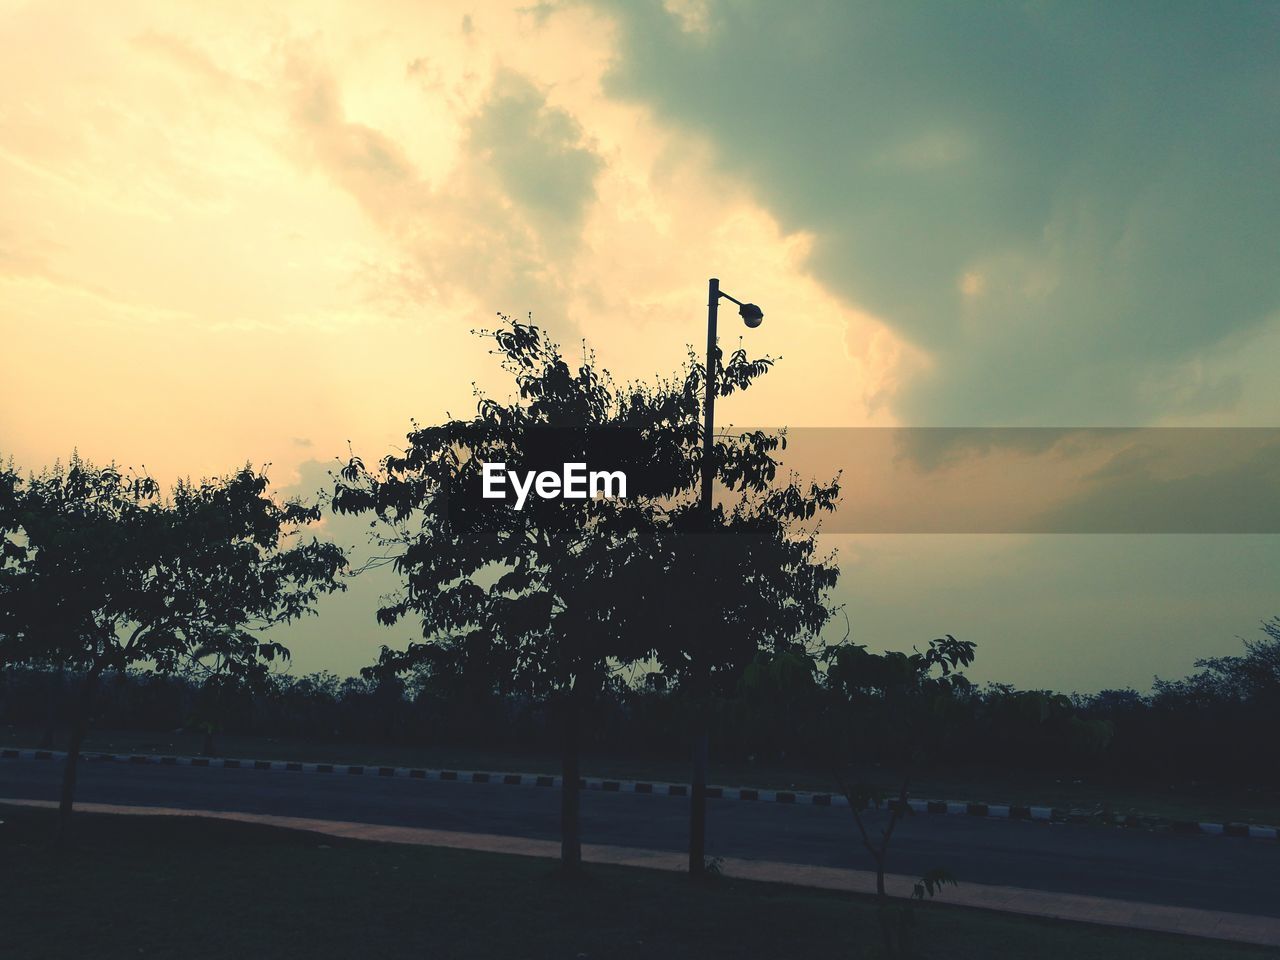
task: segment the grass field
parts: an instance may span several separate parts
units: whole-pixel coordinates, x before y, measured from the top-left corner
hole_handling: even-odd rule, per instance
[[[563,882],[549,860],[340,840],[307,833],[216,820],[76,814],[73,842],[59,855],[49,849],[53,812],[0,805],[0,955],[31,960],[62,958],[348,958],[356,956],[434,958],[726,958],[877,957],[878,939],[871,901],[833,893],[719,878],[694,886],[682,875],[591,865],[584,881]],[[1269,955],[1263,950],[1230,944],[1017,917],[931,904],[919,912],[918,955],[956,960],[1043,958],[1058,960],[1243,960]]]
[[[1199,784],[1169,784],[1097,780],[1070,774],[1019,774],[995,769],[925,770],[914,779],[913,795],[922,798],[1107,810],[1119,814],[1134,813],[1177,820],[1230,821],[1280,826],[1280,791]],[[288,760],[528,773],[557,773],[560,765],[556,756],[507,753],[460,748],[392,746],[224,736],[217,741],[222,756],[246,759]],[[812,772],[762,764],[719,764],[712,759],[709,781],[718,785],[830,791],[833,784]],[[182,732],[166,733],[95,731],[88,736],[86,752],[198,754],[203,742],[200,734]],[[584,776],[686,782],[689,772],[685,763],[641,758],[607,758],[588,755],[583,758]],[[40,731],[0,726],[0,745],[34,747],[39,743]]]

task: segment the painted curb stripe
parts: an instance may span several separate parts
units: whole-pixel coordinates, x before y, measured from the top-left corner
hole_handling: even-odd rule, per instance
[[[225,758],[214,761],[207,757],[158,756],[154,755],[93,753],[81,755],[87,761],[232,769],[387,777],[451,782],[559,788],[562,778],[547,775],[351,765]],[[1038,806],[991,804],[978,802],[913,799],[907,801],[911,813],[1044,822],[1085,822],[1092,819],[1088,814]],[[1113,825],[1134,828],[1147,825],[1175,832],[1248,839],[1280,841],[1280,828],[1234,822],[1156,821],[1133,816],[1113,818]],[[840,794],[708,786],[705,795],[710,799],[832,807],[848,806],[848,799]],[[582,789],[676,797],[689,796],[689,785],[683,784],[581,778]],[[64,760],[66,752],[0,748],[0,759],[39,760]]]

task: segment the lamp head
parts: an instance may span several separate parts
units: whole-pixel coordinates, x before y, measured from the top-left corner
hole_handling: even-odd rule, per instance
[[[753,329],[759,327],[763,320],[763,312],[758,306],[752,303],[745,303],[740,306],[740,314],[746,326]]]

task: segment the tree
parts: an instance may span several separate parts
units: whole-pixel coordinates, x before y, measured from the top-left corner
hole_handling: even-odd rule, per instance
[[[645,504],[694,482],[677,433],[686,427],[678,394],[664,386],[618,388],[587,354],[575,370],[536,326],[504,319],[498,330],[481,332],[494,342],[502,366],[514,379],[519,398],[507,404],[480,394],[475,416],[413,430],[403,455],[386,457],[375,471],[353,456],[335,479],[333,507],[339,513],[371,513],[382,522],[376,536],[405,586],[377,612],[386,625],[412,615],[420,620],[424,640],[399,651],[386,649],[368,674],[409,672],[470,677],[473,686],[543,698],[558,715],[563,734],[561,811],[562,865],[567,873],[577,873],[581,858],[578,807],[582,716],[614,667],[646,658],[653,644],[631,611],[658,602],[641,561],[658,547],[643,519]],[[571,463],[602,464],[627,476],[627,498],[559,499],[530,495],[520,506],[483,497],[486,463],[522,476]]]
[[[345,587],[337,577],[347,563],[338,546],[314,539],[286,547],[286,542],[321,516],[318,508],[292,500],[280,506],[267,494],[267,476],[247,466],[228,478],[177,484],[167,499],[150,477],[127,475],[114,466],[99,468],[74,456],[70,463],[24,479],[12,467],[0,475],[0,663],[56,663],[84,674],[70,734],[60,802],[59,836],[64,836],[71,812],[79,753],[88,727],[98,683],[103,673],[145,666],[162,673],[196,670],[251,684],[266,679],[272,662],[288,657],[288,650],[261,632],[311,612],[319,595]]]
[[[1259,626],[1267,639],[1257,640],[1241,639],[1245,649],[1245,656],[1226,656],[1198,659],[1194,662],[1198,672],[1187,678],[1176,681],[1155,680],[1154,688],[1158,697],[1180,697],[1191,700],[1237,702],[1280,707],[1280,617],[1273,617]]]
[[[820,626],[828,614],[819,595],[835,581],[835,566],[816,557],[814,536],[796,534],[795,524],[833,506],[839,487],[802,486],[793,479],[776,487],[776,452],[786,438],[761,432],[717,438],[714,473],[732,501],[707,513],[698,503],[702,450],[700,411],[705,372],[691,358],[677,376],[652,384],[617,387],[588,354],[575,371],[535,326],[505,320],[500,330],[487,332],[517,386],[519,400],[505,404],[480,395],[475,417],[413,431],[404,456],[386,458],[375,474],[354,457],[336,479],[334,509],[345,512],[372,512],[386,521],[382,538],[406,584],[405,593],[378,614],[388,624],[411,613],[421,618],[425,641],[402,651],[385,651],[375,670],[480,678],[479,686],[547,697],[563,718],[562,860],[571,871],[578,864],[577,796],[580,717],[612,668],[657,656],[669,678],[680,680],[695,705],[695,772],[691,803],[691,864],[700,873],[705,789],[706,703],[712,691],[732,684],[761,647],[772,647]],[[577,501],[528,498],[516,510],[481,498],[486,463],[517,474],[573,462],[593,464],[601,460],[629,477],[626,499]],[[720,396],[745,389],[772,365],[737,351],[717,369]]]
[[[839,496],[839,475],[828,484],[801,483],[794,474],[779,482],[777,452],[786,447],[786,434],[755,430],[712,437],[710,465],[703,471],[705,440],[698,423],[701,401],[710,381],[718,399],[749,388],[774,366],[771,357],[752,359],[740,347],[726,358],[717,344],[710,359],[711,371],[690,357],[680,389],[673,394],[683,428],[674,435],[681,457],[701,476],[701,484],[684,483],[648,522],[665,536],[666,549],[659,554],[656,573],[664,603],[637,613],[648,621],[655,639],[655,654],[666,680],[675,680],[690,706],[693,755],[690,800],[689,870],[696,878],[705,871],[705,810],[709,711],[714,698],[734,690],[747,666],[761,653],[781,654],[802,637],[816,635],[832,614],[824,599],[839,575],[832,555],[818,556],[815,515],[834,510]]]
[[[251,694],[254,690],[265,691],[265,686],[258,677],[248,682],[227,672],[201,669],[191,678],[194,696],[191,711],[186,720],[186,726],[202,732],[201,755],[211,757],[218,755],[217,738],[228,718],[237,712],[245,713],[253,707]]]
[[[793,473],[780,481],[778,452],[786,447],[786,434],[763,431],[725,432],[713,438],[711,473],[720,502],[701,499],[703,440],[701,416],[708,371],[691,356],[679,376],[664,382],[661,394],[650,396],[665,415],[651,435],[665,455],[648,464],[653,486],[662,496],[642,503],[628,519],[643,530],[648,549],[631,555],[634,568],[616,600],[631,622],[650,638],[664,682],[675,681],[689,708],[693,760],[690,796],[689,870],[695,877],[704,874],[709,712],[714,698],[733,692],[748,665],[761,654],[782,655],[802,639],[815,636],[833,613],[825,598],[839,576],[833,555],[819,554],[815,517],[834,510],[839,497],[839,475],[828,483],[801,482]],[[749,388],[773,367],[772,358],[750,358],[740,347],[726,358],[718,346],[714,352],[716,395],[721,398]]]
[[[862,645],[843,643],[827,648],[826,698],[813,734],[825,740],[833,778],[847,800],[861,842],[876,866],[878,915],[886,950],[890,957],[908,956],[912,903],[892,904],[885,887],[890,842],[902,817],[910,815],[910,785],[915,768],[926,751],[945,742],[949,710],[971,686],[960,670],[973,662],[976,644],[949,636],[930,641],[925,651],[871,653]],[[941,885],[955,882],[947,871],[935,868],[915,883],[912,901],[932,896]],[[866,774],[872,765],[886,767],[895,774],[898,784],[891,798]],[[874,839],[868,826],[866,810],[888,807],[889,820]]]
[[[794,479],[775,485],[772,451],[782,438],[758,432],[726,438],[717,444],[717,475],[722,477],[731,502],[714,506],[710,518],[692,502],[671,513],[672,521],[666,527],[671,545],[666,568],[660,571],[664,603],[647,612],[656,640],[656,656],[665,676],[676,681],[687,698],[691,711],[693,756],[690,816],[689,870],[698,877],[705,870],[705,806],[708,752],[708,713],[714,698],[733,693],[748,666],[762,658],[787,657],[802,640],[816,636],[832,614],[826,600],[840,573],[832,555],[819,554],[816,526],[805,526],[817,513],[834,509],[839,492],[838,479],[825,486]]]

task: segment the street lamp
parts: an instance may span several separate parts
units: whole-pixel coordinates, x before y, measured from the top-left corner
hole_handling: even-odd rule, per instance
[[[745,325],[753,329],[759,327],[763,320],[763,311],[755,303],[745,303],[720,290],[718,277],[708,280],[708,315],[703,452],[701,476],[701,504],[709,519],[712,504],[714,403],[716,392],[716,359],[718,306],[721,297],[739,305],[739,313]]]
[[[701,471],[700,505],[707,523],[707,533],[711,532],[714,438],[714,404],[716,393],[716,363],[718,307],[721,297],[738,305],[741,318],[748,328],[758,328],[763,320],[763,312],[757,304],[743,302],[720,290],[718,278],[711,278],[708,283],[708,313],[703,452]],[[690,797],[690,828],[689,871],[694,876],[701,876],[705,871],[705,804],[708,737],[704,723],[695,735],[694,752],[694,767]]]

